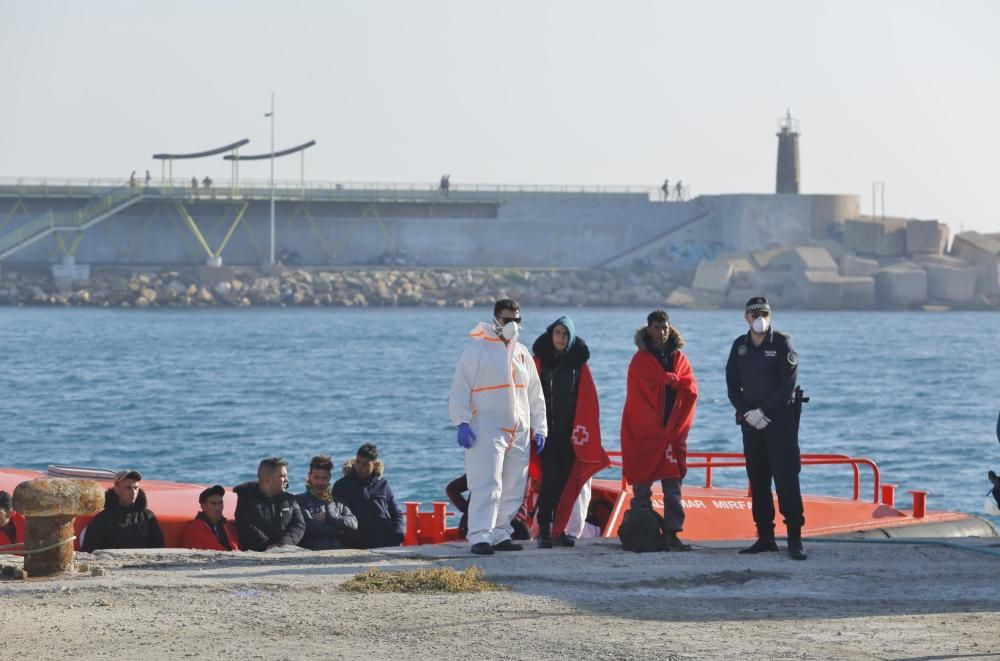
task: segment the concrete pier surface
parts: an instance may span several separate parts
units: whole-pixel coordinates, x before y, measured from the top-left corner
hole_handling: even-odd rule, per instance
[[[833,543],[807,540],[808,561],[794,563],[783,553],[740,556],[733,544],[701,544],[691,553],[632,554],[621,551],[616,540],[587,540],[572,549],[536,550],[476,557],[460,544],[365,551],[222,553],[169,549],[153,551],[111,551],[78,555],[78,562],[106,570],[57,578],[0,581],[3,655],[10,658],[155,659],[204,658],[279,659],[329,658],[402,659],[482,658],[487,659],[724,659],[743,658],[846,659],[915,659],[1000,658],[999,545],[995,540],[960,540],[995,555],[926,544]],[[340,589],[349,578],[371,567],[391,570],[480,565],[488,577],[509,587],[508,591],[459,594],[357,594]],[[0,556],[0,565],[20,562],[9,556]]]

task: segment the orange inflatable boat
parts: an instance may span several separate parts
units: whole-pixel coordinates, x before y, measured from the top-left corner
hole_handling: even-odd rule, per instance
[[[833,454],[803,454],[802,459],[803,471],[819,466],[841,466],[852,487],[852,498],[803,494],[807,522],[802,534],[808,537],[851,535],[890,537],[995,537],[999,533],[988,521],[970,514],[928,509],[928,492],[916,489],[897,494],[897,485],[884,482],[877,465],[870,459]],[[741,453],[695,453],[688,454],[689,471],[683,491],[686,516],[683,538],[688,541],[733,541],[754,539],[755,530],[750,511],[750,496],[747,489],[715,487],[712,480],[718,471],[746,467]],[[208,485],[181,483],[144,479],[141,486],[162,528],[167,546],[178,547],[183,526],[199,512],[198,495]],[[435,502],[427,512],[416,502],[406,502],[407,529],[405,545],[442,543],[459,539],[458,529],[448,526],[449,503]],[[625,481],[594,478],[592,486],[592,501],[606,501],[610,515],[602,530],[602,537],[614,537],[631,500],[631,489]],[[50,466],[47,472],[0,468],[0,489],[11,493],[19,482],[40,477],[68,477],[92,479],[111,489],[114,472],[109,470],[55,466]],[[78,550],[80,533],[93,517],[78,517],[75,525]],[[232,519],[236,499],[231,495],[226,504],[226,515]],[[662,498],[655,484],[653,502],[662,513]],[[621,452],[610,452],[613,467],[620,467]],[[784,533],[779,514],[776,533]],[[704,479],[698,480],[700,470]]]
[[[897,485],[884,482],[875,461],[836,454],[802,454],[803,472],[817,466],[841,466],[854,490],[850,498],[803,494],[806,522],[802,532],[805,537],[839,536],[845,535],[885,537],[996,537],[999,532],[990,522],[971,514],[928,510],[928,492],[914,488],[897,495]],[[683,489],[683,502],[686,514],[683,536],[686,541],[739,541],[755,539],[756,532],[751,513],[751,499],[748,489],[724,488],[713,485],[713,478],[719,470],[737,469],[745,476],[745,461],[742,453],[713,453],[693,452],[688,454],[688,472]],[[431,512],[421,512],[420,503],[407,503],[407,544],[438,543],[458,539],[458,530],[447,526],[447,503],[434,503]],[[602,529],[602,537],[615,537],[633,495],[627,481],[594,478],[590,503],[605,501],[610,515]],[[659,484],[654,484],[653,505],[662,514],[663,507]],[[621,452],[609,452],[613,467],[621,468]],[[780,514],[776,518],[776,535],[785,534]],[[699,469],[704,479],[698,482]]]

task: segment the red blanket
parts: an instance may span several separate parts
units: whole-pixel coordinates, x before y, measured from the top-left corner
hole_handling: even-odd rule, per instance
[[[554,513],[552,528],[553,537],[563,534],[572,512],[573,506],[586,482],[597,473],[610,465],[611,461],[601,444],[601,437],[599,417],[599,402],[595,384],[588,366],[584,364],[581,369],[574,420],[574,430],[571,437],[575,458],[574,464]],[[540,466],[540,461],[537,454],[532,451],[532,463]],[[536,367],[541,374],[540,360],[535,357]]]
[[[628,370],[627,396],[622,418],[621,435],[624,477],[630,484],[641,484],[667,478],[683,478],[686,474],[687,436],[694,418],[697,398],[697,384],[689,362],[681,351],[674,352],[674,372],[677,376],[675,402],[666,425],[662,423],[665,400],[665,372],[659,361],[647,351],[639,349],[634,356]]]
[[[226,519],[223,524],[229,544],[229,548],[224,548],[207,523],[197,518],[186,523],[183,529],[180,544],[183,548],[202,549],[224,551],[235,551],[239,549],[237,532],[233,523]]]
[[[0,546],[17,545],[23,544],[24,540],[24,536],[25,520],[23,515],[16,511],[12,511],[10,520],[13,524],[14,528],[14,538],[10,539],[4,532],[0,531]],[[0,554],[11,554],[15,553],[15,549],[0,549]]]

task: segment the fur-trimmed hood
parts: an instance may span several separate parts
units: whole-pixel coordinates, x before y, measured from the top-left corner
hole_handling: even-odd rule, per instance
[[[667,342],[667,346],[670,352],[683,348],[685,346],[685,342],[683,338],[673,325],[670,325]],[[647,326],[642,326],[634,333],[634,343],[639,350],[648,351],[646,340],[648,337],[646,330]]]
[[[377,459],[372,462],[373,466],[372,477],[377,478],[382,478],[384,471],[384,463],[381,459]],[[344,477],[352,475],[354,465],[357,459],[353,458],[344,463],[342,468]]]
[[[122,506],[114,489],[110,488],[105,491],[105,509],[110,510],[126,510],[130,509],[139,511],[147,509],[147,497],[144,491],[140,488],[135,502],[129,507]]]
[[[582,338],[576,337],[574,342],[562,357],[564,365],[571,368],[577,368],[586,363],[590,357],[589,347]],[[550,365],[557,359],[557,353],[552,342],[551,332],[547,332],[540,335],[535,341],[532,347],[533,354],[539,358],[543,366]]]

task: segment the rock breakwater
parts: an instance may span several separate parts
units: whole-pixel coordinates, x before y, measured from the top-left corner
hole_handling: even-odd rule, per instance
[[[75,280],[54,277],[42,270],[4,270],[0,279],[0,305],[79,306],[128,308],[183,307],[327,306],[342,307],[392,306],[467,307],[492,304],[499,297],[510,296],[527,305],[573,305],[584,306],[663,305],[671,291],[688,282],[691,276],[670,273],[592,270],[523,269],[367,268],[328,270],[294,268],[267,270],[236,267],[132,272],[92,269],[88,278]]]

